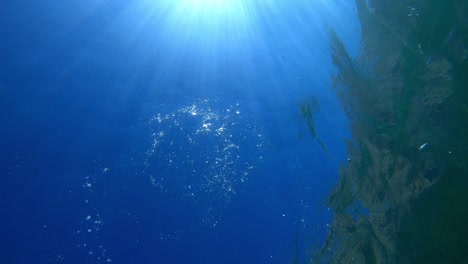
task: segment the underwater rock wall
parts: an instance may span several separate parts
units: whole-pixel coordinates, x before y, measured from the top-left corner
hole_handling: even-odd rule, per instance
[[[333,88],[340,98],[351,121],[352,140],[348,144],[349,163],[342,165],[339,182],[328,201],[335,214],[326,243],[312,262],[341,263],[468,263],[468,256],[463,249],[467,247],[467,232],[463,225],[467,218],[468,136],[468,76],[468,23],[467,14],[468,4],[464,1],[373,1],[357,0],[357,14],[361,24],[361,49],[358,58],[351,58],[337,35],[330,29],[332,56],[337,72],[333,77]],[[444,226],[443,230],[434,231],[434,226]]]

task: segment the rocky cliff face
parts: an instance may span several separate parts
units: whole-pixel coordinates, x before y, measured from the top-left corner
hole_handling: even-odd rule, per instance
[[[353,139],[349,144],[348,151],[351,162],[343,165],[340,180],[329,200],[330,207],[335,211],[335,217],[326,244],[317,258],[317,262],[338,263],[443,263],[463,263],[468,261],[467,253],[463,252],[463,237],[468,237],[467,230],[457,223],[467,218],[468,136],[468,59],[468,33],[467,12],[459,12],[467,9],[466,1],[371,1],[357,0],[357,12],[361,25],[361,52],[357,58],[351,58],[334,31],[330,30],[334,64],[339,69],[333,78],[335,90],[340,97],[352,123],[351,128]],[[430,225],[447,226],[443,231],[434,232]],[[423,242],[429,238],[435,240],[430,244]],[[436,206],[428,210],[427,205],[432,203]],[[460,197],[455,199],[453,193],[457,193]],[[444,212],[451,206],[451,213]]]

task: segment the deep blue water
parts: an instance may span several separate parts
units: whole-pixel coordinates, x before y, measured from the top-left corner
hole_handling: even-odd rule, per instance
[[[0,150],[1,200],[0,263],[288,263],[293,260],[297,241],[301,259],[306,248],[324,241],[332,215],[324,203],[338,176],[338,165],[346,160],[344,140],[348,137],[346,118],[331,88],[330,73],[332,69],[329,45],[325,30],[327,23],[334,25],[340,33],[352,28],[352,6],[314,2],[242,2],[243,11],[236,5],[216,14],[184,6],[187,1],[76,1],[48,1],[39,2],[3,1],[0,5]],[[315,116],[318,135],[334,159],[329,158],[303,124],[297,102],[312,95],[318,99],[321,110]],[[355,38],[348,42],[352,50]]]

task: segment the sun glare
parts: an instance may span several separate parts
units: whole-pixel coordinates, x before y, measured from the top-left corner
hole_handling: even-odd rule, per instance
[[[235,0],[179,0],[178,2],[176,1],[180,8],[185,9],[185,12],[199,15],[202,14],[206,16],[225,16],[237,12],[236,8],[238,8],[238,4],[243,1]]]
[[[219,7],[223,5],[226,1],[227,0],[185,0],[186,3],[196,8],[206,8]]]
[[[243,28],[248,27],[249,21],[252,17],[249,13],[244,0],[172,0],[169,15],[166,21],[172,32],[184,35],[188,34],[193,36],[199,34],[204,38],[214,38],[221,33],[225,33],[231,31],[239,32]]]

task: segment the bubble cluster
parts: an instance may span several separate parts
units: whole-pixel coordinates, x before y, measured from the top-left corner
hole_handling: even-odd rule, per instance
[[[109,254],[105,246],[101,242],[100,236],[104,223],[103,217],[101,216],[102,210],[98,202],[95,198],[95,186],[98,178],[109,171],[109,168],[104,168],[99,164],[103,161],[98,157],[94,160],[99,167],[96,173],[88,175],[83,178],[82,187],[85,191],[84,208],[84,213],[80,221],[79,227],[75,231],[75,235],[78,241],[77,248],[81,248],[86,256],[85,259],[86,263],[111,263],[112,259]]]
[[[152,146],[147,152],[147,157],[145,162],[150,182],[161,191],[170,193],[182,198],[191,200],[195,203],[210,201],[206,209],[213,212],[213,203],[224,204],[230,201],[234,194],[240,191],[242,186],[261,160],[265,142],[261,129],[241,114],[240,104],[235,104],[225,108],[212,106],[209,100],[201,100],[170,113],[159,113],[152,118],[149,123],[152,131]],[[204,219],[210,223],[215,223],[217,220],[209,221]]]

